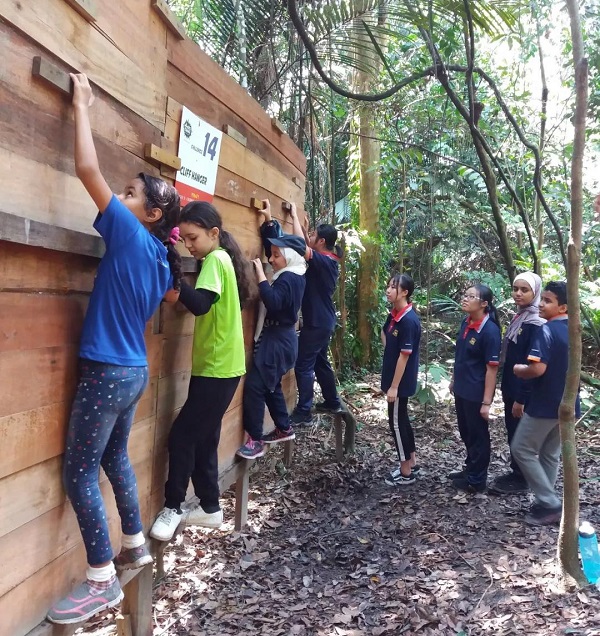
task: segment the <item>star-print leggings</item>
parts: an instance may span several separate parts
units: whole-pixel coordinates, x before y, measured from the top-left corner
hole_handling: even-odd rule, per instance
[[[64,482],[66,491],[76,513],[86,549],[88,565],[97,566],[109,561],[113,558],[106,512],[99,485],[99,470],[101,465],[112,486],[124,534],[132,535],[142,531],[136,480],[127,452],[127,444],[137,404],[148,382],[148,367],[126,367],[80,359],[80,378],[70,418],[64,461]]]

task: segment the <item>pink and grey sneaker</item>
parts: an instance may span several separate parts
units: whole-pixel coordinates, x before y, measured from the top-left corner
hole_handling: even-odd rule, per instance
[[[104,583],[87,580],[76,588],[72,593],[54,605],[47,614],[47,619],[56,624],[70,624],[84,621],[104,610],[118,605],[124,596],[118,580],[116,576]]]
[[[253,459],[261,457],[265,454],[264,443],[263,441],[253,440],[249,435],[246,442],[242,447],[237,450],[236,454],[241,457],[247,459]]]
[[[274,444],[289,441],[295,439],[295,434],[291,425],[287,430],[283,430],[276,428],[271,432],[263,436],[263,442],[267,444]]]
[[[138,547],[128,549],[123,547],[117,557],[115,557],[113,561],[116,569],[120,571],[123,570],[129,570],[141,568],[153,562],[151,554],[145,544]]]

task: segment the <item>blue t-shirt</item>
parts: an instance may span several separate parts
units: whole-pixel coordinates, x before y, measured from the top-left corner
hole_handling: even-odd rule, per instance
[[[522,404],[526,404],[529,398],[531,391],[531,381],[521,379],[514,375],[513,368],[515,364],[527,364],[527,357],[530,352],[532,344],[542,326],[529,323],[525,323],[519,331],[516,343],[511,340],[508,342],[502,378],[501,389],[504,397],[510,401]]]
[[[383,327],[386,341],[383,358],[381,385],[382,391],[387,392],[391,385],[396,369],[397,362],[400,355],[409,355],[406,367],[398,388],[398,397],[410,397],[416,392],[419,361],[419,348],[421,333],[421,324],[416,312],[410,307],[397,320],[390,312]]]
[[[480,324],[469,325],[468,317],[462,322],[456,345],[454,372],[454,394],[463,399],[475,402],[483,402],[485,386],[485,378],[488,364],[494,366],[498,366],[501,346],[501,334],[498,325],[489,319],[490,315],[486,314]]]
[[[298,314],[305,289],[305,276],[286,271],[274,280],[272,286],[266,281],[259,283],[259,295],[267,310],[265,320],[269,323],[277,323],[277,326],[285,326],[290,327],[295,325],[298,319]]]
[[[532,362],[541,362],[547,365],[545,373],[539,377],[531,380],[531,394],[524,411],[532,417],[557,419],[559,406],[564,392],[568,362],[568,319],[552,319],[542,326],[538,331],[527,359]],[[576,417],[580,416],[579,395],[576,404]]]
[[[144,332],[146,323],[156,310],[164,295],[173,284],[165,246],[143,226],[141,222],[113,195],[105,211],[96,218],[94,226],[106,243],[106,252],[99,265],[83,327],[80,349],[80,357],[105,363],[123,366],[147,366]]]
[[[336,324],[336,313],[332,298],[339,278],[339,258],[335,255],[328,252],[318,252],[312,249],[312,253],[309,260],[306,275],[306,287],[302,303],[302,317],[304,326],[316,328],[326,328],[333,331]]]

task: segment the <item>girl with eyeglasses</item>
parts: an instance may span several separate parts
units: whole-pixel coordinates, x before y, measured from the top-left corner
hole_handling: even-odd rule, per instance
[[[490,460],[491,448],[488,424],[490,409],[494,397],[501,345],[501,334],[495,308],[492,303],[493,295],[490,288],[482,284],[475,284],[468,288],[463,295],[460,308],[467,314],[461,325],[456,344],[455,363],[450,389],[454,396],[459,432],[466,449],[466,457],[463,469],[449,475],[456,489],[472,493],[485,492],[487,484],[487,473]]]

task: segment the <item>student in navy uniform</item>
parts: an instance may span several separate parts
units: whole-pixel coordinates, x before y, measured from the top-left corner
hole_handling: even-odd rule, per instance
[[[295,235],[306,239],[307,247],[305,257],[308,264],[306,276],[306,287],[302,303],[302,327],[300,332],[295,373],[298,390],[298,401],[290,419],[296,425],[309,425],[312,421],[313,390],[315,375],[324,399],[315,405],[317,411],[336,413],[342,412],[342,407],[336,388],[336,378],[328,358],[329,347],[337,322],[335,307],[332,299],[339,276],[339,261],[342,253],[337,243],[337,230],[333,225],[322,224],[309,234],[305,234],[297,215],[296,205],[292,202],[290,210]]]
[[[264,455],[264,445],[292,440],[295,436],[289,417],[281,385],[282,376],[294,366],[298,349],[298,340],[295,327],[305,288],[306,263],[304,257],[306,246],[304,239],[294,235],[282,234],[278,223],[272,219],[269,201],[264,199],[261,214],[265,215],[260,230],[266,254],[274,272],[271,284],[267,281],[260,258],[253,260],[261,300],[264,306],[259,313],[253,364],[246,376],[243,398],[243,425],[247,435],[246,442],[236,453],[245,458],[256,458]],[[263,424],[265,403],[275,424],[275,430],[263,437]]]
[[[465,445],[467,453],[464,469],[449,475],[455,488],[469,492],[484,492],[486,488],[488,467],[490,462],[491,448],[488,424],[490,408],[494,397],[501,345],[501,334],[492,300],[493,296],[490,288],[482,284],[475,284],[467,289],[462,298],[461,307],[468,314],[461,325],[456,345],[455,362],[450,389],[454,394],[458,425],[461,438]]]
[[[531,394],[511,447],[512,453],[535,496],[535,500],[525,520],[530,525],[547,525],[560,522],[562,507],[561,501],[555,490],[561,448],[558,415],[559,406],[564,392],[568,362],[568,313],[566,283],[554,281],[545,285],[540,304],[540,315],[548,321],[539,331],[528,357],[529,364],[516,364],[513,369],[515,375],[524,380],[531,380],[532,387]],[[578,397],[576,407],[576,417],[580,415]]]
[[[514,364],[525,364],[533,342],[539,329],[546,321],[538,315],[542,288],[541,278],[533,272],[525,272],[517,275],[513,281],[512,297],[517,307],[517,312],[507,330],[502,343],[501,362],[503,369],[501,387],[505,413],[505,420],[508,442],[510,446],[531,391],[531,383],[517,377],[513,372]],[[490,485],[490,492],[501,495],[526,492],[528,488],[527,483],[516,461],[511,455],[510,472],[500,476]]]
[[[405,274],[397,274],[390,279],[386,291],[386,299],[393,305],[380,334],[384,348],[381,382],[381,389],[385,393],[388,404],[388,420],[398,455],[400,466],[392,470],[385,481],[389,485],[409,485],[415,482],[416,452],[414,434],[408,414],[408,398],[416,392],[419,361],[419,346],[421,334],[421,324],[411,302],[411,296],[414,290],[414,283],[411,277]]]

